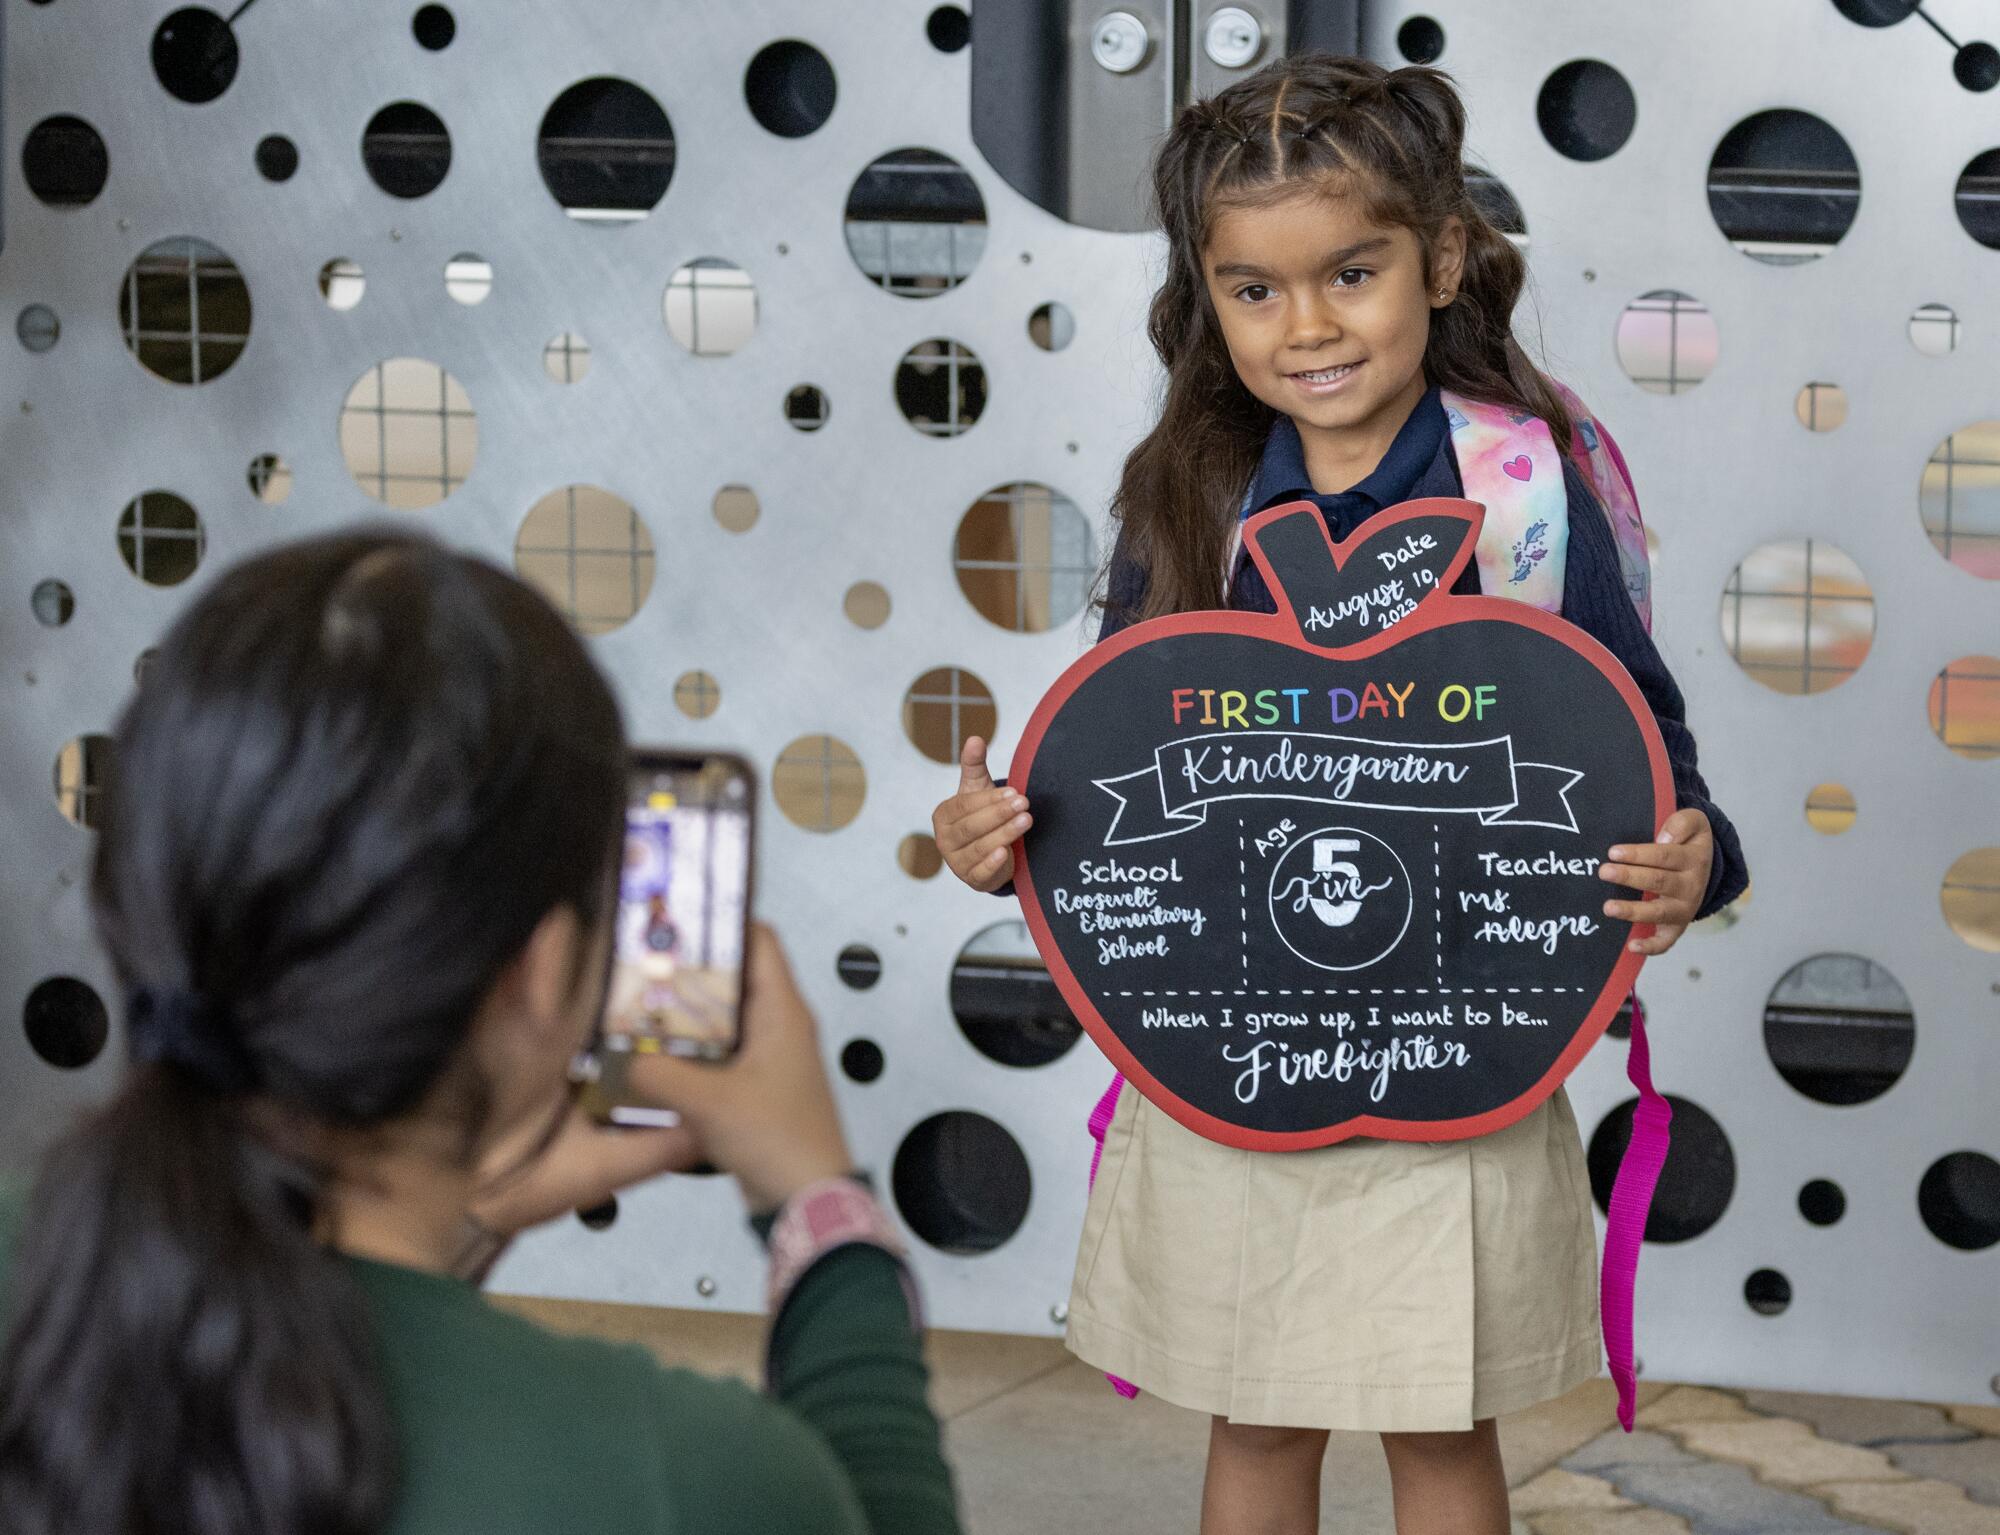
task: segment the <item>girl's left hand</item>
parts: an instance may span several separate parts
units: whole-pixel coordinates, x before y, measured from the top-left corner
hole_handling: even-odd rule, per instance
[[[1647,937],[1634,936],[1627,946],[1631,951],[1656,956],[1674,946],[1694,918],[1707,893],[1713,854],[1712,828],[1703,811],[1681,808],[1666,820],[1654,845],[1615,845],[1610,851],[1610,861],[1600,868],[1599,877],[1607,882],[1651,893],[1652,898],[1633,901],[1610,900],[1603,903],[1605,916],[1638,924],[1652,924],[1653,932]]]

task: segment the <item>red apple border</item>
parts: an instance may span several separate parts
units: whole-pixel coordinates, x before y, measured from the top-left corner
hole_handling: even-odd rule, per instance
[[[1220,610],[1177,614],[1133,625],[1095,646],[1064,671],[1035,708],[1013,757],[1008,779],[1025,790],[1037,751],[1051,722],[1084,680],[1128,651],[1161,638],[1186,634],[1237,634],[1344,661],[1363,660],[1413,635],[1469,619],[1499,621],[1537,630],[1593,661],[1618,690],[1640,726],[1651,772],[1656,830],[1674,810],[1675,798],[1665,748],[1649,705],[1618,658],[1583,630],[1529,605],[1501,597],[1453,595],[1450,590],[1473,555],[1484,515],[1481,504],[1445,497],[1405,503],[1369,519],[1354,537],[1336,544],[1322,519],[1317,522],[1338,569],[1360,548],[1402,521],[1446,515],[1468,523],[1468,532],[1440,581],[1404,619],[1355,646],[1324,648],[1305,639],[1278,579],[1256,543],[1264,524],[1313,506],[1297,501],[1261,512],[1244,526],[1244,540],[1280,606],[1274,615]],[[1539,1081],[1508,1103],[1478,1115],[1423,1122],[1361,1115],[1321,1129],[1289,1132],[1257,1131],[1200,1111],[1163,1086],[1116,1036],[1070,969],[1036,898],[1029,848],[1033,833],[1017,847],[1013,865],[1016,892],[1034,939],[1073,1014],[1121,1073],[1179,1123],[1213,1141],[1259,1152],[1310,1149],[1358,1136],[1423,1141],[1469,1138],[1500,1130],[1524,1117],[1552,1094],[1596,1042],[1631,991],[1646,956],[1625,949],[1570,1044]],[[1649,925],[1632,927],[1635,935],[1651,933]]]

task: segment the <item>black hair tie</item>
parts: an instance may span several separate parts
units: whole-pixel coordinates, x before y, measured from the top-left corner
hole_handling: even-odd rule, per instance
[[[258,1071],[227,1013],[192,993],[141,986],[132,991],[128,1000],[128,1035],[132,1059],[138,1064],[163,1064],[178,1068],[219,1093],[247,1093],[258,1085]]]

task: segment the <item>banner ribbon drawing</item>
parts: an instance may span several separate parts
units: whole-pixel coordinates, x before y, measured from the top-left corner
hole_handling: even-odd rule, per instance
[[[1208,805],[1227,800],[1279,799],[1438,815],[1475,814],[1488,826],[1539,826],[1575,834],[1578,829],[1567,795],[1585,774],[1559,765],[1515,761],[1511,735],[1473,743],[1415,745],[1296,731],[1240,731],[1189,737],[1155,748],[1155,762],[1134,772],[1093,781],[1118,804],[1103,842],[1106,848],[1179,835],[1205,825]]]

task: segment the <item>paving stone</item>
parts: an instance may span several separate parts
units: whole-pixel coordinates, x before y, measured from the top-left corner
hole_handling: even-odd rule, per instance
[[[1616,1425],[1616,1391],[1607,1377],[1600,1377],[1583,1383],[1561,1397],[1528,1410],[1503,1417],[1499,1423],[1499,1436],[1505,1464],[1518,1485],[1561,1461],[1575,1450]],[[1664,1388],[1652,1383],[1640,1383],[1636,1399],[1643,1405],[1661,1394]]]
[[[1609,1512],[1577,1510],[1559,1511],[1537,1516],[1530,1522],[1534,1535],[1687,1535],[1690,1527],[1684,1519],[1659,1509],[1634,1509],[1626,1512]]]
[[[1559,1468],[1552,1468],[1511,1492],[1512,1509],[1518,1514],[1530,1515],[1567,1509],[1584,1510],[1613,1510],[1633,1507],[1630,1502],[1620,1497],[1610,1484],[1597,1477],[1582,1475]]]
[[[1733,1394],[1698,1386],[1674,1386],[1637,1414],[1636,1422],[1644,1427],[1663,1428],[1693,1422],[1753,1420],[1756,1416],[1745,1407],[1742,1400]]]
[[[1763,1480],[1777,1486],[1805,1487],[1824,1481],[1904,1480],[1904,1476],[1881,1451],[1820,1437],[1804,1424],[1785,1418],[1751,1418],[1741,1422],[1693,1423],[1677,1426],[1673,1431],[1687,1450],[1701,1456],[1747,1465]]]
[[[1816,1491],[1842,1513],[1909,1535],[2000,1535],[2000,1509],[1971,1502],[1958,1487],[1931,1480],[1909,1480],[1895,1483],[1874,1482],[1824,1485]]]
[[[1956,1484],[1976,1501],[2000,1506],[2000,1439],[1981,1437],[1955,1443],[1884,1446],[1884,1452],[1900,1469],[1913,1476]]]
[[[1938,1407],[1918,1403],[1777,1392],[1753,1391],[1744,1393],[1744,1401],[1756,1411],[1807,1423],[1822,1436],[1858,1445],[1874,1445],[1891,1440],[1947,1442],[1971,1437],[1971,1429],[1954,1423]]]
[[[2000,1437],[2000,1407],[1984,1406],[1949,1406],[1945,1410],[1954,1422],[1988,1436]]]
[[[1705,1461],[1681,1465],[1664,1464],[1626,1465],[1608,1468],[1605,1475],[1624,1495],[1650,1507],[1682,1516],[1696,1535],[1879,1535],[1880,1525],[1855,1523],[1833,1515],[1821,1501],[1800,1493],[1766,1486],[1740,1466]],[[1852,1484],[1893,1486],[1902,1484]]]
[[[1574,1472],[1607,1474],[1610,1468],[1630,1465],[1693,1466],[1700,1463],[1661,1434],[1642,1430],[1627,1434],[1617,1428],[1595,1438],[1563,1460],[1563,1468]]]

